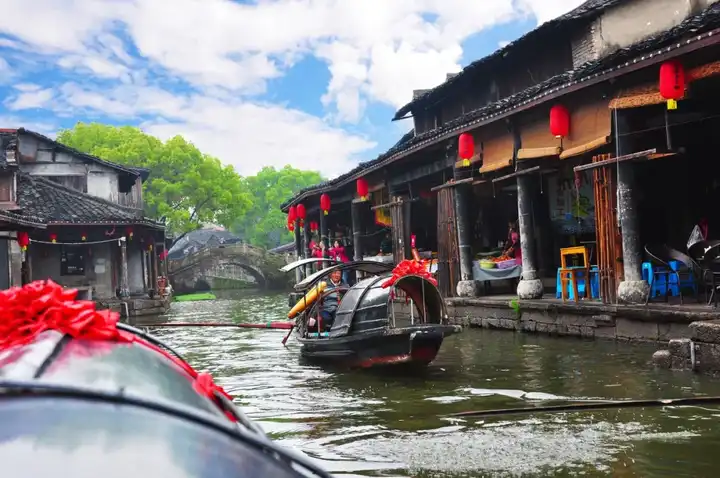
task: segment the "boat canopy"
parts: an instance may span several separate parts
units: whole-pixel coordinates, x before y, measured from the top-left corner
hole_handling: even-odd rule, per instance
[[[332,264],[338,264],[342,263],[334,259],[326,258],[307,258],[305,259],[301,259],[297,261],[290,263],[278,270],[282,272],[289,272],[297,268],[305,265],[314,263],[318,262],[322,262]]]
[[[418,324],[440,324],[446,316],[446,308],[440,292],[431,282],[422,277],[414,275],[405,276],[397,280],[393,286],[382,288],[383,283],[389,279],[389,275],[365,278],[358,282],[342,297],[330,332],[329,337],[339,337],[351,334],[384,329],[390,325],[395,325],[393,304],[394,290],[401,290],[413,302],[418,314],[417,320]]]
[[[395,265],[373,261],[364,260],[362,261],[356,261],[345,263],[340,263],[316,272],[295,285],[295,290],[302,291],[312,288],[316,283],[338,270],[355,270],[369,274],[378,274],[392,271]]]

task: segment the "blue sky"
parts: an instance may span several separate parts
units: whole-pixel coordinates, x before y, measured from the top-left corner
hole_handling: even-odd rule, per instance
[[[389,122],[395,110],[411,99],[413,89],[434,87],[450,74],[538,25],[581,4],[582,0],[359,0],[261,0],[242,2],[223,0],[10,0],[0,17],[0,128],[24,126],[51,135],[60,129],[71,127],[78,121],[138,126],[164,140],[179,133],[242,174],[252,174],[265,165],[280,167],[289,164],[302,169],[316,169],[330,178],[382,153],[413,126],[409,121]]]

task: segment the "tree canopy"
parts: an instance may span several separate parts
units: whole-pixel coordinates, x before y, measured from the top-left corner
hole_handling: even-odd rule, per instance
[[[208,223],[219,224],[236,232],[249,242],[260,246],[273,247],[289,241],[290,236],[286,229],[286,217],[278,208],[284,201],[303,188],[322,181],[320,173],[298,170],[288,166],[278,171],[271,167],[263,168],[257,175],[244,178],[237,173],[232,166],[223,166],[218,159],[203,153],[199,149],[179,135],[164,142],[134,127],[128,126],[119,127],[94,123],[78,123],[71,129],[61,131],[56,138],[59,142],[83,152],[123,165],[150,169],[150,178],[145,182],[143,191],[146,216],[157,218],[165,217],[171,233],[180,234],[197,229]]]

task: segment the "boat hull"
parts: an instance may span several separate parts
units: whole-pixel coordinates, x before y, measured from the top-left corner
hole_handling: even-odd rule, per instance
[[[310,360],[361,368],[367,368],[385,366],[407,365],[426,366],[433,361],[439,351],[445,337],[461,330],[459,326],[441,325],[426,325],[393,329],[387,328],[339,337],[321,338],[298,338],[302,346],[301,355]]]

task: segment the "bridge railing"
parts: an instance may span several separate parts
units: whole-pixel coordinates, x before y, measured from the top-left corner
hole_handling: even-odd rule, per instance
[[[200,262],[206,259],[213,259],[219,256],[252,255],[265,257],[276,260],[280,263],[287,264],[295,261],[294,254],[282,254],[272,253],[262,248],[250,245],[246,243],[235,243],[222,245],[215,247],[204,247],[185,256],[181,259],[169,260],[168,265],[170,272],[185,268],[190,265]]]

